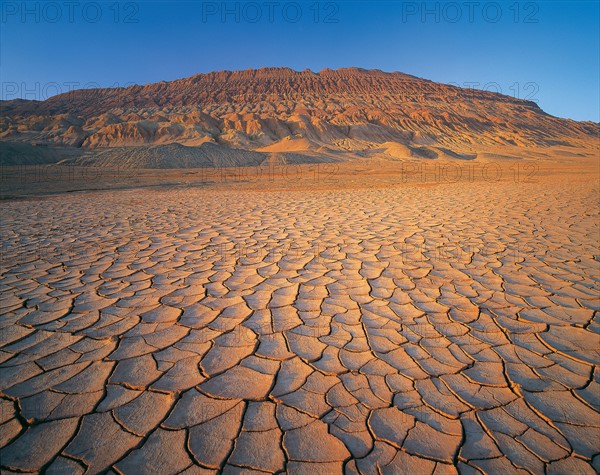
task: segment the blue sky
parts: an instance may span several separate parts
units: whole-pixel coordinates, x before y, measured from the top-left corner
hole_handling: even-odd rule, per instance
[[[600,121],[599,102],[600,13],[598,1],[489,2],[485,1],[429,2],[380,1],[290,2],[283,0],[239,2],[233,1],[187,1],[89,2],[80,0],[39,2],[3,1],[0,5],[0,66],[1,98],[43,98],[74,87],[110,86],[171,80],[203,72],[277,66],[314,70],[354,66],[404,72],[436,81],[486,89],[536,101],[549,114],[579,120]]]

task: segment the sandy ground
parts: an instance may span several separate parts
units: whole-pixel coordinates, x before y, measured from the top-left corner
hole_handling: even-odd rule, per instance
[[[181,190],[192,188],[228,191],[233,190],[266,191],[362,189],[459,184],[465,185],[477,183],[484,186],[496,183],[513,183],[534,184],[549,177],[564,181],[578,180],[582,177],[600,173],[600,159],[587,152],[587,156],[568,157],[551,160],[547,159],[459,160],[434,160],[414,159],[392,160],[373,157],[346,162],[291,165],[277,164],[254,167],[224,167],[189,169],[149,169],[135,170],[123,168],[102,168],[49,164],[29,166],[0,166],[0,199],[10,199],[97,190],[120,190],[148,188],[166,190]]]
[[[444,162],[409,162],[369,166],[360,162],[293,175],[289,171],[252,178],[228,169],[208,178],[205,171],[146,171],[119,177],[32,179],[32,169],[3,169],[2,197],[22,197],[1,202],[2,228],[0,367],[0,462],[5,472],[92,473],[111,469],[118,473],[320,473],[594,473],[600,470],[599,171],[598,160],[450,162],[463,168],[458,179],[456,168],[433,171]],[[79,193],[59,193],[92,188],[110,190]]]

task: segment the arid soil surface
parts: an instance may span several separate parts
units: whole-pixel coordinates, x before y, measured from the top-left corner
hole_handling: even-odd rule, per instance
[[[110,470],[119,473],[287,473],[324,474],[559,473],[582,474],[600,472],[599,164],[597,159],[550,161],[495,161],[483,172],[486,162],[451,162],[463,168],[434,172],[437,162],[413,162],[376,167],[354,162],[320,172],[281,172],[255,179],[219,169],[220,175],[206,178],[205,171],[151,171],[112,177],[32,181],[30,168],[3,169],[3,197],[1,204],[2,259],[0,271],[0,462],[4,472],[93,473]]]

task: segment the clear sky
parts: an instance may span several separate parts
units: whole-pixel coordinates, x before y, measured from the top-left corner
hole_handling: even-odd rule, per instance
[[[353,66],[403,72],[440,82],[483,88],[537,101],[546,112],[559,117],[599,121],[600,14],[598,1],[487,2],[482,0],[449,2],[373,1],[299,2],[280,0],[252,1],[186,1],[88,2],[84,0],[38,2],[4,1],[0,5],[0,76],[2,100],[19,97],[42,99],[73,87],[111,86],[171,80],[203,72],[277,66],[287,66],[297,70],[335,68]]]

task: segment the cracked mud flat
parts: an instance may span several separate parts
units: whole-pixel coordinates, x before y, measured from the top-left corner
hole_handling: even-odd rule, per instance
[[[279,192],[196,190],[99,192],[2,203],[2,237],[0,363],[0,462],[4,472],[91,473],[304,473],[308,474],[443,473],[594,473],[600,470],[600,424],[598,208],[597,175],[578,179],[578,183],[552,176],[533,184],[503,182],[356,190],[314,190]]]

